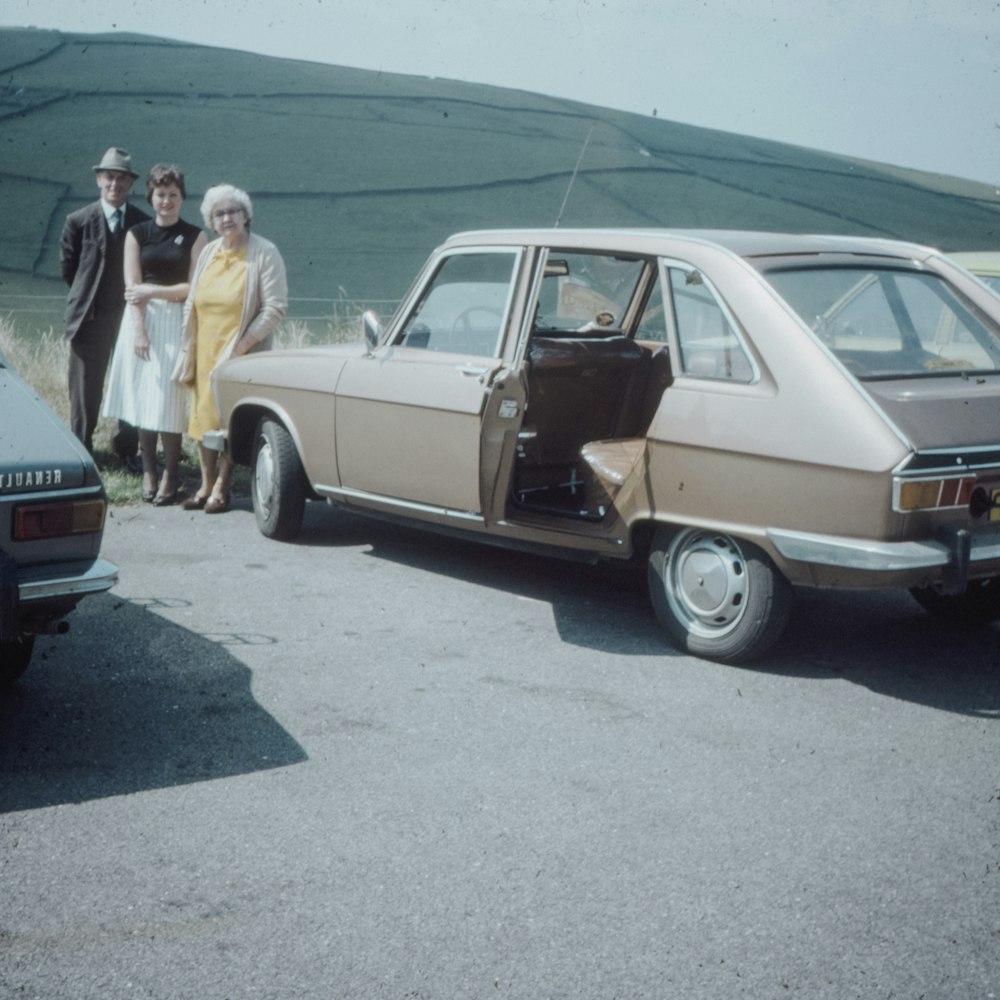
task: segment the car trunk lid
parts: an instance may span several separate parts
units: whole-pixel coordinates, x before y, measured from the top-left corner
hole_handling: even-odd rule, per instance
[[[37,394],[14,373],[0,365],[0,501],[12,495],[83,486],[86,476],[87,458],[84,450],[69,433],[66,427],[43,403],[41,408],[36,402]]]

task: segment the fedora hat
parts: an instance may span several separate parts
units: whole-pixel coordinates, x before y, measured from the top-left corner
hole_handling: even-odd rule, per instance
[[[112,146],[105,153],[100,163],[94,166],[94,171],[115,171],[128,174],[135,179],[139,176],[132,168],[132,162],[130,154],[126,150]]]

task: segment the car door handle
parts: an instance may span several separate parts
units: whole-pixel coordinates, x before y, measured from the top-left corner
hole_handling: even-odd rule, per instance
[[[481,378],[488,374],[490,367],[480,367],[469,365],[460,365],[455,368],[462,374],[471,377],[477,377]]]

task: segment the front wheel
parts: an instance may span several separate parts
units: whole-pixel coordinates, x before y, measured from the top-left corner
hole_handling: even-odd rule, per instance
[[[279,540],[289,540],[298,534],[303,518],[306,495],[306,479],[299,456],[290,434],[282,424],[265,417],[259,423],[255,437],[251,491],[254,511],[259,530],[267,537]]]
[[[25,672],[30,662],[35,639],[35,635],[25,635],[11,641],[0,642],[0,689],[6,689],[13,685]]]
[[[917,603],[929,613],[943,621],[963,625],[985,625],[1000,619],[1000,577],[969,581],[965,591],[961,594],[947,595],[941,593],[932,587],[913,588],[909,591]]]
[[[792,600],[792,588],[763,550],[722,533],[693,528],[678,530],[660,527],[654,536],[648,563],[648,584],[656,616],[680,648],[695,656],[727,663],[738,663],[760,655],[778,639],[788,621]]]

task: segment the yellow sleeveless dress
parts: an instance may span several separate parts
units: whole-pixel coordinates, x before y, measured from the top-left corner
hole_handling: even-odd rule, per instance
[[[205,433],[220,428],[220,420],[211,391],[210,376],[227,344],[238,334],[243,308],[246,279],[247,247],[235,251],[219,250],[206,266],[197,283],[194,304],[196,316],[196,380],[192,392],[192,401],[187,432],[191,438],[201,441]]]

